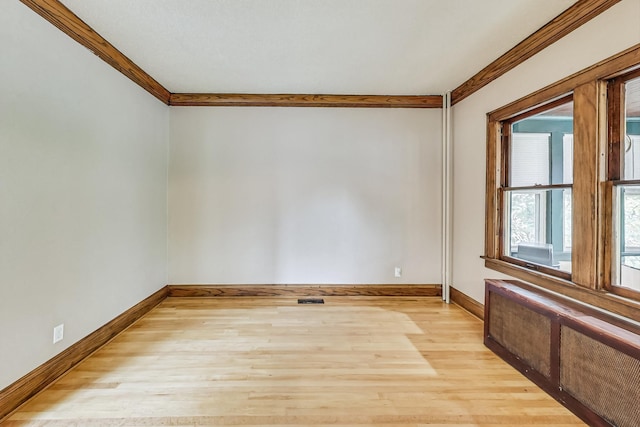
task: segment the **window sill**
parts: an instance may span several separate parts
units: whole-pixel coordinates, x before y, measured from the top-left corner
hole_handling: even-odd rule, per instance
[[[619,315],[640,323],[640,301],[614,294],[609,292],[591,289],[580,286],[570,281],[532,270],[500,260],[486,257],[482,257],[485,261],[485,267],[530,283],[534,287],[542,288],[556,293],[562,296],[569,297],[581,302]]]

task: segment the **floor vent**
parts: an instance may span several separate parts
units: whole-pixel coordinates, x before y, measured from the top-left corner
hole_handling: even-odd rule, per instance
[[[298,299],[298,304],[324,304],[324,299],[320,298],[305,298],[301,299]]]

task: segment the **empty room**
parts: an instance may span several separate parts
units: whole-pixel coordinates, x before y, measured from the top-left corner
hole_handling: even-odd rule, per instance
[[[314,426],[640,426],[640,0],[2,0],[0,8],[0,426]]]

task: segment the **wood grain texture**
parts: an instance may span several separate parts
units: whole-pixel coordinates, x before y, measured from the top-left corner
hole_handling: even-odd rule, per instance
[[[598,283],[597,266],[598,242],[599,192],[598,176],[599,164],[599,147],[600,143],[599,132],[600,115],[598,106],[599,94],[597,82],[590,82],[576,88],[574,92],[574,125],[573,160],[572,223],[572,282],[585,287],[596,288]]]
[[[240,298],[170,298],[4,421],[3,427],[32,425],[53,426],[157,426],[161,425],[308,426],[418,426],[423,425],[459,427],[484,426],[584,426],[581,421],[482,345],[482,323],[459,308],[432,297],[326,297],[324,305],[297,305],[295,298]]]
[[[442,108],[442,96],[438,95],[416,96],[359,95],[333,95],[311,94],[212,94],[190,93],[172,93],[170,99],[169,104],[173,106],[253,106],[276,107],[336,107],[359,108]]]
[[[490,120],[487,125],[486,160],[485,208],[485,245],[484,256],[495,258],[499,258],[499,215],[501,210],[498,204],[499,170],[503,170],[497,166],[501,163],[501,158],[497,157],[501,154],[501,140],[500,123]]]
[[[508,119],[509,124],[510,124],[538,115],[543,116],[551,114],[557,116],[573,117],[573,94],[571,94],[557,98],[527,110]],[[549,110],[553,110],[552,114]]]
[[[614,264],[614,253],[615,249],[614,234],[614,212],[613,205],[615,201],[613,184],[610,180],[600,183],[600,189],[601,199],[600,204],[601,208],[600,217],[599,240],[601,244],[599,248],[598,258],[599,264],[599,282],[605,290],[611,292],[613,289],[613,275],[616,268]]]
[[[558,292],[567,294],[595,305],[635,319],[639,319],[638,310],[637,294],[619,287],[611,286],[612,267],[611,262],[611,237],[613,230],[611,219],[611,188],[597,183],[607,178],[607,161],[610,156],[614,156],[607,147],[607,129],[605,81],[619,77],[640,74],[640,43],[573,75],[489,113],[488,122],[506,122],[526,112],[533,111],[543,105],[552,103],[581,87],[590,87],[592,99],[582,102],[587,107],[580,118],[583,135],[592,141],[587,150],[601,150],[600,156],[596,151],[587,163],[577,163],[576,175],[589,192],[585,200],[579,202],[589,212],[580,215],[593,225],[589,215],[599,215],[600,219],[594,227],[585,229],[586,236],[579,236],[591,241],[593,252],[587,255],[589,265],[578,264],[580,271],[574,280],[578,283],[593,288],[605,287],[619,296],[612,295],[602,292],[586,293],[577,289],[570,281],[552,277],[542,272],[534,272],[499,260],[499,255],[486,254],[485,266]],[[618,103],[620,96],[614,92],[609,102]],[[592,201],[597,204],[595,210],[591,211],[590,205]],[[615,120],[608,120],[614,126],[618,126]],[[582,137],[576,140],[576,144],[581,144]],[[584,269],[590,271],[585,277]],[[574,214],[579,210],[574,207]],[[591,234],[597,233],[594,239]],[[617,172],[613,172],[613,176],[617,176]]]
[[[571,32],[619,2],[621,0],[578,0],[577,2],[544,26],[483,69],[460,86],[452,91],[452,105],[456,104],[533,56]]]
[[[172,297],[239,297],[243,296],[252,297],[281,297],[285,296],[296,297],[331,296],[419,296],[442,296],[442,287],[438,284],[382,285],[365,284],[361,285],[298,285],[294,284],[280,285],[194,285],[174,284],[168,286],[168,295]]]
[[[484,318],[484,305],[478,302],[464,293],[458,290],[453,287],[450,288],[451,296],[451,301],[467,311],[481,320],[485,319]]]
[[[612,181],[621,180],[621,160],[625,156],[621,157],[621,149],[626,132],[626,126],[624,114],[625,108],[625,94],[623,82],[618,79],[614,79],[609,85],[608,96],[608,139],[607,160],[608,164],[607,171],[607,179]]]
[[[498,121],[506,120],[516,115],[568,94],[578,86],[601,79],[607,79],[631,70],[640,68],[640,44],[637,44],[628,49],[563,79],[489,113],[489,120]]]
[[[58,0],[19,0],[24,4],[76,41],[94,53],[104,61],[164,103],[169,104],[170,92],[154,79],[72,12]]]
[[[166,298],[168,288],[164,287],[158,291],[87,336],[71,346],[12,384],[0,391],[0,420],[46,387],[124,330],[147,313]]]
[[[523,284],[522,286],[531,286],[532,289],[546,289],[603,309],[620,315],[626,317],[635,321],[640,322],[640,301],[620,297],[613,294],[582,287],[565,280],[521,267],[501,260],[491,259],[485,259],[485,267],[499,272],[532,283],[536,285]]]
[[[604,290],[611,284],[612,274],[612,265],[611,250],[614,244],[613,239],[613,229],[612,188],[608,179],[608,172],[609,124],[608,81],[596,81],[596,88],[597,96],[596,101],[597,117],[596,130],[597,140],[596,180],[595,189],[597,196],[596,202],[597,206],[596,220],[597,224],[596,235],[596,277],[594,289]]]

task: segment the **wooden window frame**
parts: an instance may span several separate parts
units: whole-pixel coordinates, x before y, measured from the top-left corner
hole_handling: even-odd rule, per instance
[[[633,47],[531,94],[487,114],[487,127],[485,252],[484,257],[486,267],[545,288],[634,319],[640,321],[640,297],[637,292],[611,287],[613,232],[612,204],[613,200],[613,182],[617,177],[611,170],[611,164],[620,153],[614,142],[615,133],[611,126],[620,126],[610,112],[614,96],[607,96],[611,86],[622,76],[628,79],[631,72],[640,74],[640,43]],[[573,94],[574,108],[574,165],[579,165],[580,173],[575,173],[572,191],[573,200],[572,219],[572,273],[569,278],[552,275],[542,269],[532,269],[517,263],[505,261],[501,255],[503,204],[501,186],[504,181],[507,151],[502,150],[504,136],[502,130],[503,123],[535,114],[563,101],[569,94]]]
[[[568,94],[552,101],[521,113],[500,122],[500,140],[499,145],[501,165],[500,166],[501,171],[498,185],[500,209],[503,209],[505,205],[505,195],[508,191],[528,189],[534,190],[550,190],[557,189],[572,188],[572,185],[558,184],[541,185],[525,187],[512,187],[510,175],[510,162],[512,142],[512,127],[514,123],[524,120],[563,105],[573,102],[573,94]],[[504,225],[506,221],[504,212],[498,219],[500,231],[498,241],[497,254],[498,258],[512,264],[525,268],[537,271],[566,280],[571,280],[571,273],[566,271],[559,270],[539,264],[535,264],[506,254],[505,246]]]

